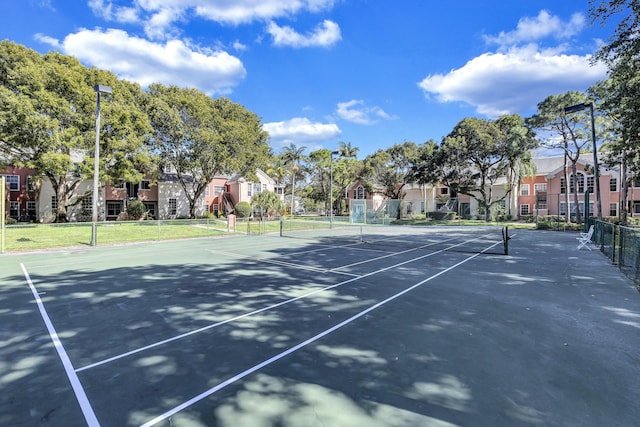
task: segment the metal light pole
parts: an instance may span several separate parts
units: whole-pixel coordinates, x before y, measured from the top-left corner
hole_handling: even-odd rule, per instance
[[[333,224],[333,169],[332,165],[333,161],[333,156],[339,154],[339,151],[332,151],[330,154],[330,199],[329,203],[330,213],[330,228],[332,228]]]
[[[94,155],[94,174],[93,185],[92,208],[92,232],[90,244],[92,246],[96,246],[97,242],[97,232],[98,210],[98,198],[99,176],[99,143],[100,121],[100,108],[101,94],[111,94],[113,89],[109,86],[95,85],[94,90],[97,95],[96,118],[95,150]]]
[[[594,175],[596,195],[596,207],[598,212],[597,216],[598,220],[602,220],[601,198],[600,185],[600,178],[597,152],[595,127],[594,108],[593,101],[589,103],[578,104],[564,108],[564,113],[571,113],[583,110],[589,108],[591,117],[591,129],[592,133],[591,137],[593,146],[594,168]]]

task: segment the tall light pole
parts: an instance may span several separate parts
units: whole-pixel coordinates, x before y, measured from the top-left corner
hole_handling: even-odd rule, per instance
[[[598,161],[596,141],[594,110],[593,102],[578,104],[564,108],[564,113],[571,113],[583,110],[589,108],[591,117],[591,136],[593,147],[594,169],[594,175],[596,195],[596,205],[598,213],[597,216],[598,220],[602,220],[601,198],[600,185],[600,178]]]
[[[97,240],[98,203],[99,171],[99,145],[100,123],[100,108],[101,94],[111,94],[113,89],[109,86],[95,85],[93,90],[97,93],[96,116],[95,147],[94,156],[94,174],[93,185],[92,208],[92,232],[90,244],[92,246],[96,246]]]
[[[332,165],[333,161],[333,155],[337,155],[341,152],[337,151],[331,151],[330,154],[330,199],[329,203],[330,213],[330,228],[332,228],[333,224],[333,169]]]

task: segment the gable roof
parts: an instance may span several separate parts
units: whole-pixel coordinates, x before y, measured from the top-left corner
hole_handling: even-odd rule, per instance
[[[533,159],[536,166],[536,175],[543,175],[548,177],[552,177],[563,171],[564,167],[564,156],[556,156],[554,157],[542,157]],[[579,156],[577,164],[581,165],[584,167],[588,165],[593,166],[593,153],[586,153]],[[599,156],[600,175],[611,175],[618,169],[614,168],[608,168],[601,163],[601,156]],[[569,160],[566,167],[570,167],[570,162]]]

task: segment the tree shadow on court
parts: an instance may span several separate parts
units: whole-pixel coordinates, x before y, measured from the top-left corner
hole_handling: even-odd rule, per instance
[[[326,271],[337,263],[359,262],[362,258],[336,250],[315,251],[316,245],[299,245],[268,250],[269,259],[211,257],[210,262],[159,262],[151,260],[139,265],[67,269],[55,273],[31,271],[31,277],[54,325],[103,426],[139,425],[242,373],[239,379],[157,425],[256,426],[357,426],[535,425],[552,424],[599,425],[611,414],[611,399],[618,399],[618,407],[635,414],[628,402],[640,394],[632,382],[633,375],[606,372],[597,378],[611,398],[602,398],[580,374],[603,368],[597,361],[608,356],[614,344],[628,352],[636,340],[640,313],[636,302],[615,300],[620,296],[590,270],[602,267],[524,263],[531,255],[515,250],[511,258],[488,257],[433,280],[295,351],[269,363],[263,362],[331,328],[451,265],[464,254],[425,259],[355,280],[354,276]],[[0,415],[0,425],[84,425],[80,410],[22,275],[7,277],[0,293],[0,323],[0,357],[2,393],[0,406],[11,408]],[[593,336],[583,331],[598,331],[598,343],[608,349],[594,350]],[[637,359],[630,356],[628,361],[616,360],[619,366],[630,368]],[[305,249],[312,264],[295,256]],[[376,261],[370,272],[390,264]],[[128,355],[123,354],[152,345],[156,346]],[[584,361],[583,353],[598,353]],[[563,278],[554,277],[554,271],[562,271]],[[579,402],[567,403],[567,395]]]

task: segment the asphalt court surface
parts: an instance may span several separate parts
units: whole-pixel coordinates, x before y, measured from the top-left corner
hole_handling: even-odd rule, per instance
[[[634,425],[639,417],[640,379],[640,293],[597,251],[576,251],[575,234],[513,229],[509,256],[442,251],[442,245],[429,246],[433,237],[424,237],[424,245],[367,244],[265,236],[77,249],[47,253],[6,255],[0,259],[0,339],[0,425],[205,426],[389,426],[561,425],[566,426]],[[69,363],[64,367],[28,282],[34,287]],[[447,231],[433,234],[434,241],[453,237]]]

